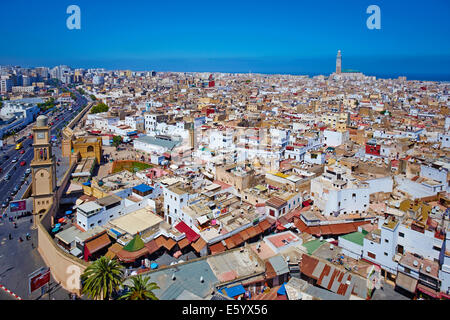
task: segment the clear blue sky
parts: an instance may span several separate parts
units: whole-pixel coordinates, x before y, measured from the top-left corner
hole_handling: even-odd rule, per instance
[[[10,64],[28,66],[67,64],[74,67],[104,67],[109,69],[122,68],[137,70],[177,71],[202,71],[329,74],[333,71],[337,50],[343,50],[343,68],[358,69],[367,74],[384,75],[409,75],[414,78],[436,78],[450,80],[450,0],[409,1],[391,0],[326,0],[264,1],[242,0],[146,1],[24,0],[2,2],[0,16],[0,64]],[[66,7],[76,3],[81,9],[81,30],[67,30],[66,25]],[[368,15],[365,8],[376,3],[381,9],[381,30],[370,30],[365,26]]]

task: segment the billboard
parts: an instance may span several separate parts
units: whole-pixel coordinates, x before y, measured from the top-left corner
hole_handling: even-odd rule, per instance
[[[29,276],[29,294],[44,286],[50,282],[50,268],[46,267],[37,270],[31,274]]]
[[[27,201],[25,200],[20,200],[18,201],[14,201],[10,203],[10,212],[14,212],[25,211],[27,210]]]

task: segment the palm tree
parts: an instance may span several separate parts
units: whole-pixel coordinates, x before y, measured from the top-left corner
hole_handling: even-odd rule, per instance
[[[117,291],[123,280],[123,273],[122,266],[116,261],[103,256],[90,265],[81,276],[81,280],[83,284],[82,294],[87,294],[90,298],[109,300],[113,293]]]
[[[131,278],[132,284],[127,292],[118,299],[125,300],[159,300],[152,291],[156,289],[160,289],[158,285],[153,282],[149,283],[150,277],[144,277],[140,275],[135,277]]]

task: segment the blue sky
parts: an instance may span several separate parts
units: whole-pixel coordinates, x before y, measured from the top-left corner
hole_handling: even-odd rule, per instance
[[[450,80],[450,23],[448,16],[450,9],[450,0],[411,1],[389,0],[363,0],[269,1],[261,0],[233,1],[198,0],[192,1],[147,1],[23,0],[2,2],[0,17],[0,64],[31,66],[66,64],[76,67],[128,68],[135,70],[180,71],[203,71],[329,74],[333,71],[336,52],[340,49],[343,54],[343,67],[361,70],[367,74],[384,75],[397,75],[404,74],[426,79],[431,77]],[[81,9],[81,30],[68,30],[66,26],[66,7],[76,3]],[[381,9],[381,30],[369,30],[366,26],[367,6],[377,4]]]

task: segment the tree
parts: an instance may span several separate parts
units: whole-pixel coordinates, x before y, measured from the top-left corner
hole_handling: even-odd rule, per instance
[[[91,114],[102,113],[102,112],[106,112],[110,109],[109,108],[106,104],[102,103],[100,103],[91,108]]]
[[[94,96],[96,95],[91,94],[90,97],[90,98],[95,101],[98,99]]]
[[[82,293],[88,295],[90,298],[97,299],[109,300],[112,295],[116,292],[122,283],[124,274],[121,265],[116,261],[103,256],[87,267],[83,274],[81,276],[81,280],[83,284]]]
[[[118,299],[123,300],[159,300],[152,291],[160,288],[156,283],[152,282],[150,284],[150,277],[144,277],[140,275],[132,278],[131,277],[132,285],[128,287],[128,291]]]
[[[112,143],[116,148],[121,144],[123,140],[121,136],[114,136],[113,139],[113,143]]]

